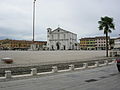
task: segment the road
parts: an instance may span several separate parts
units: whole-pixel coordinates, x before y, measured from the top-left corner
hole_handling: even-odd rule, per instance
[[[4,82],[0,82],[0,90],[120,90],[120,74],[117,70],[116,66],[113,63],[113,65],[102,67],[97,68],[93,69],[89,69],[81,71],[77,71],[69,72],[47,76],[45,76],[37,78],[24,79],[20,80],[15,80]]]

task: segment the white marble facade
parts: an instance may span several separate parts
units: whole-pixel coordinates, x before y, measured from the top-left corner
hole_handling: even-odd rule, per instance
[[[47,29],[47,46],[49,50],[76,50],[77,48],[77,34],[64,30],[59,27],[57,29],[53,30],[50,28]]]

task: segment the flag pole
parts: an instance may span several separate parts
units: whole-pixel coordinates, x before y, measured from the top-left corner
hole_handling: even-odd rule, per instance
[[[35,32],[35,4],[36,0],[34,0],[33,3],[33,40],[32,40],[34,44]]]

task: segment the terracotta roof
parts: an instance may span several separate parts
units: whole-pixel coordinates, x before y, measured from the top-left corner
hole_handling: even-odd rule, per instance
[[[120,37],[119,37],[115,39],[120,39]]]
[[[107,38],[104,36],[97,36],[99,37],[94,37],[97,38]]]
[[[4,41],[15,42],[23,42],[32,43],[32,41],[26,40],[13,40],[9,39],[5,39],[0,41]],[[36,43],[47,43],[47,41],[33,41]]]

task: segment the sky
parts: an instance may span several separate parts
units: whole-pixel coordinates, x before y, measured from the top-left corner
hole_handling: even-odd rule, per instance
[[[41,41],[47,40],[47,28],[51,28],[53,30],[59,27],[65,30],[70,31],[77,34],[78,40],[81,38],[85,37],[104,36],[103,31],[99,31],[98,26],[99,26],[98,21],[99,21],[101,17],[108,16],[113,18],[114,20],[115,28],[110,35],[112,37],[118,37],[120,33],[120,0],[36,0],[36,12],[35,21],[35,40],[40,41]],[[32,40],[32,27],[33,7],[33,0],[0,0],[0,39],[4,39],[6,38],[18,40]]]

